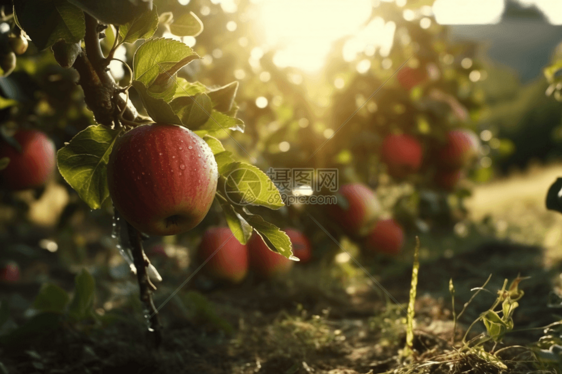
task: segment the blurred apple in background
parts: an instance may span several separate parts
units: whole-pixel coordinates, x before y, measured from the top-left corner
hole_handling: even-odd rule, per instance
[[[402,227],[393,219],[379,220],[369,233],[364,240],[364,247],[366,251],[373,253],[381,253],[389,255],[395,255],[401,252],[404,242],[404,232]]]
[[[381,151],[381,157],[384,163],[386,163],[388,167],[388,173],[392,176],[398,178],[402,178],[418,171],[421,165],[422,161],[423,152],[421,144],[417,139],[412,136],[406,135],[389,135],[383,140]]]
[[[472,161],[478,156],[479,142],[477,135],[473,131],[462,129],[450,130],[446,135],[446,141],[444,145],[437,150],[436,161],[439,167],[448,170],[457,170],[469,166]]]
[[[0,177],[4,186],[11,190],[21,190],[40,187],[44,185],[52,175],[55,168],[55,148],[53,142],[42,132],[35,130],[20,129],[14,134],[13,139],[21,146],[21,152],[14,146],[5,141],[0,141],[0,159],[5,157],[9,158],[9,162],[6,168],[0,171]]]
[[[381,206],[373,191],[365,185],[358,183],[346,184],[340,187],[337,196],[339,200],[337,204],[327,206],[329,216],[340,226],[347,235],[354,236],[361,236],[365,234],[380,214]]]
[[[11,283],[15,283],[19,281],[21,277],[20,269],[17,263],[13,261],[9,261],[3,265],[0,269],[0,282]]]
[[[244,279],[248,271],[248,249],[246,245],[242,245],[234,236],[229,228],[225,227],[215,227],[206,230],[199,246],[197,255],[200,262],[209,261],[203,266],[204,271],[215,279],[238,283]]]

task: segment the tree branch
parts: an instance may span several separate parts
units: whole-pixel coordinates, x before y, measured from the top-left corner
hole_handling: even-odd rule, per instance
[[[149,260],[144,253],[142,246],[142,240],[141,233],[127,222],[129,241],[131,245],[134,263],[137,273],[137,277],[140,290],[140,298],[144,305],[144,312],[149,324],[149,332],[153,339],[154,344],[157,348],[162,341],[161,328],[159,320],[158,312],[152,300],[152,293],[155,288],[150,281],[146,270],[149,264]]]
[[[98,20],[85,13],[86,24],[85,47],[85,53],[81,53],[76,60],[73,66],[80,74],[80,79],[79,83],[83,89],[87,106],[92,111],[97,122],[105,126],[110,127],[119,120],[120,115],[124,107],[123,118],[129,121],[136,121],[135,111],[130,108],[130,102],[124,100],[120,95],[120,90],[114,80],[109,74],[107,70],[107,61],[103,55],[99,39]]]

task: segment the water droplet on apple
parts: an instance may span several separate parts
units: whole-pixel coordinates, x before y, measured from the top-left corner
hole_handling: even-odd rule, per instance
[[[188,147],[190,150],[194,148],[191,146]]]
[[[184,170],[185,169],[185,165],[183,164],[181,164],[180,167],[180,169]]]
[[[162,153],[160,151],[159,155],[162,156]]]

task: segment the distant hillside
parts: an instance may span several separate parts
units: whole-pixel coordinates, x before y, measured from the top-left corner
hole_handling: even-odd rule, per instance
[[[494,60],[511,67],[516,70],[522,83],[526,83],[542,74],[542,68],[547,65],[554,49],[562,40],[562,27],[549,24],[540,12],[533,8],[523,8],[509,1],[508,6],[500,23],[493,25],[457,25],[451,26],[451,36],[457,40],[472,40],[483,44],[488,56]]]

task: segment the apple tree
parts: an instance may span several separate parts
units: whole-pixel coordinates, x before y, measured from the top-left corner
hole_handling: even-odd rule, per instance
[[[51,53],[64,71],[77,72],[77,82],[83,92],[84,103],[93,115],[93,123],[75,134],[57,153],[57,164],[61,175],[91,209],[98,209],[111,197],[115,205],[114,233],[118,238],[121,252],[136,272],[147,319],[156,342],[160,340],[160,327],[157,311],[152,301],[152,294],[156,289],[153,282],[161,277],[143,251],[142,242],[146,234],[169,235],[189,230],[202,220],[214,199],[221,205],[227,223],[237,240],[245,244],[255,230],[270,249],[288,258],[292,256],[290,240],[284,232],[247,208],[255,206],[276,210],[283,206],[281,199],[275,198],[279,193],[266,174],[225,148],[220,139],[232,137],[231,132],[244,132],[245,123],[237,117],[237,82],[224,82],[218,86],[209,86],[187,79],[184,73],[192,62],[201,58],[193,49],[178,39],[197,36],[205,27],[193,12],[160,12],[152,1],[74,0],[17,0],[12,7],[6,7],[4,17],[10,28],[10,42],[15,52],[20,53],[28,39],[37,50],[36,61]],[[116,81],[108,69],[115,60],[124,66],[126,79]],[[123,45],[132,61],[116,58],[115,53]],[[160,37],[161,30],[169,30],[176,38]],[[70,101],[59,106],[63,112],[74,104]],[[9,64],[3,64],[4,74],[9,74]],[[2,158],[3,165],[11,162]]]

